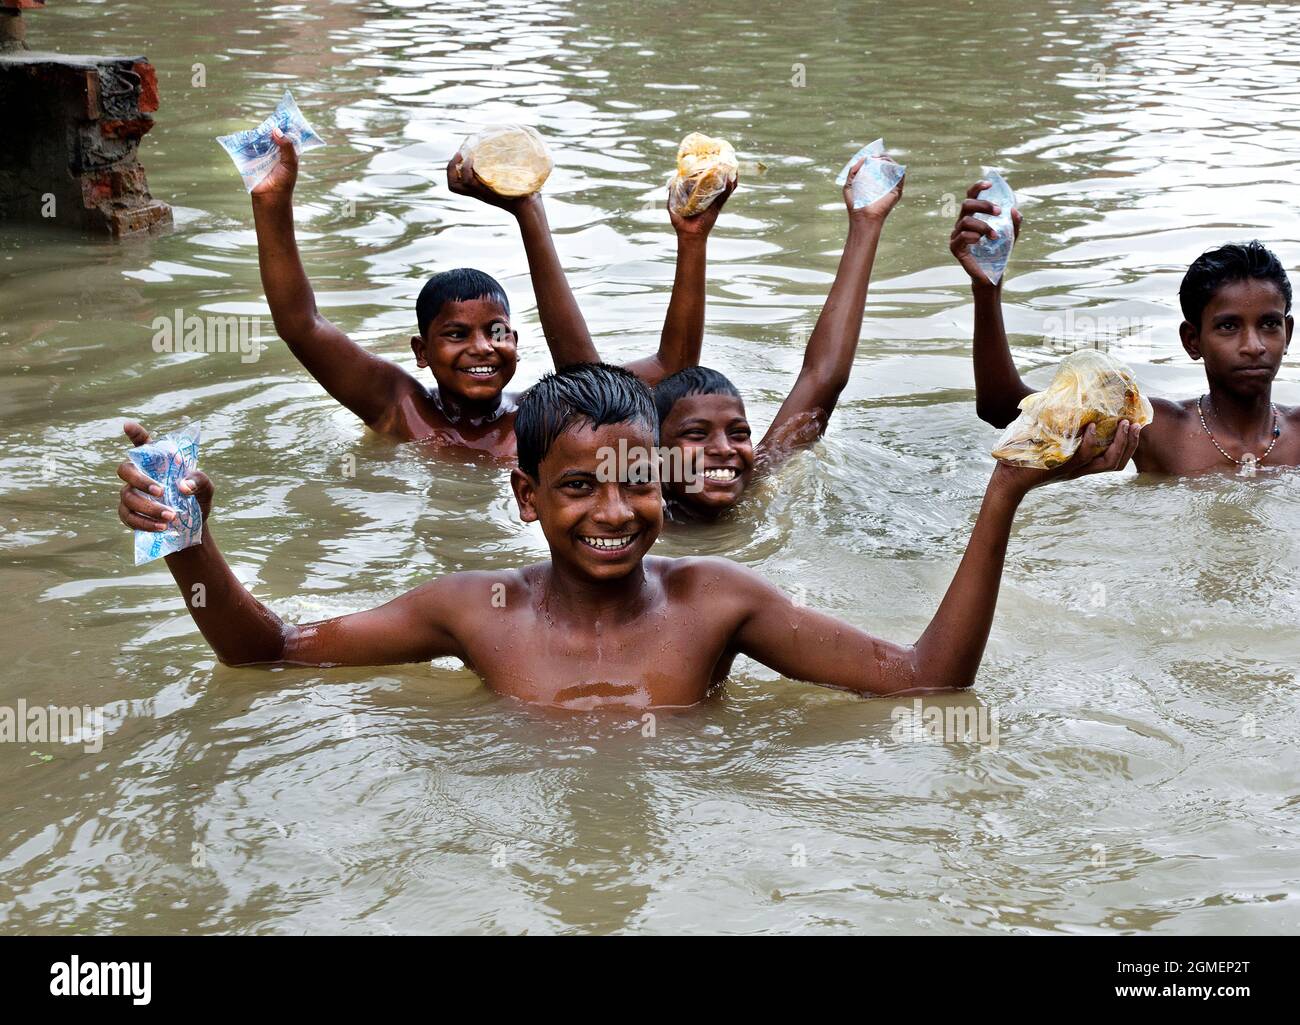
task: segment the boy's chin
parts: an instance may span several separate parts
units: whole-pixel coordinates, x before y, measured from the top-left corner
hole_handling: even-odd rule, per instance
[[[700,491],[686,491],[679,489],[674,490],[671,495],[672,500],[688,511],[704,517],[712,517],[720,515],[735,507],[745,488],[741,485],[725,489],[706,488]]]

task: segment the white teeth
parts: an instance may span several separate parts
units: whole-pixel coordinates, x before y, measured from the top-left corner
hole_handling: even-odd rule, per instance
[[[587,544],[600,549],[617,549],[625,547],[631,543],[636,535],[630,535],[616,538],[584,536],[581,539]]]
[[[737,476],[737,472],[731,468],[719,468],[703,470],[702,475],[705,479],[723,482],[730,482],[735,480]]]
[[[490,376],[495,373],[496,368],[488,366],[475,366],[471,367],[461,368],[466,372],[475,376]]]

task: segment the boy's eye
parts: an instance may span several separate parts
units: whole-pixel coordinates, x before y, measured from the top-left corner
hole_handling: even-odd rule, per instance
[[[748,439],[751,435],[751,430],[748,428],[736,428],[731,433],[731,437],[739,439]]]
[[[581,479],[572,479],[562,483],[561,488],[579,493],[584,493],[591,489],[591,482]]]
[[[707,436],[703,430],[694,429],[682,433],[680,437],[695,441],[702,441]]]

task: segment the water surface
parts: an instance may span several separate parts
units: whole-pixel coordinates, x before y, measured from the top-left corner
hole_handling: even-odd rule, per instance
[[[218,5],[177,0],[164,17],[140,3],[62,3],[28,15],[30,41],[69,52],[145,51],[158,68],[163,106],[141,152],[154,193],[175,206],[174,234],[115,246],[12,229],[0,237],[0,402],[4,411],[0,701],[105,707],[105,746],[0,744],[0,926],[8,931],[238,932],[595,931],[1283,932],[1300,926],[1296,615],[1300,478],[1084,481],[1032,494],[1018,519],[988,654],[975,691],[938,700],[998,716],[999,745],[900,743],[894,703],[793,684],[742,658],[720,698],[654,724],[618,715],[553,716],[496,697],[455,664],[372,670],[235,670],[216,665],[160,564],[136,569],[114,509],[124,416],[161,430],[201,423],[204,467],[218,483],[215,529],[239,576],[284,617],[310,620],[379,603],[441,572],[515,566],[545,554],[540,530],[518,524],[504,475],[374,439],[304,373],[266,325],[263,357],[154,353],[152,318],[173,313],[264,315],[248,199],[214,136],[259,122],[288,85],[329,145],[309,155],[297,193],[301,247],[323,309],[357,340],[409,367],[414,295],[430,272],[469,262],[505,282],[522,336],[520,386],[548,367],[522,251],[506,214],[447,194],[442,167],[462,137],[485,122],[525,119],[552,140],[558,167],[546,191],[557,243],[603,355],[623,361],[654,347],[672,279],[673,239],[660,201],[677,140],[692,129],[725,136],[766,172],[747,174],[712,238],[706,361],[735,377],[761,430],[786,393],[834,269],[846,222],[832,177],[855,147],[881,134],[909,171],[905,198],[885,229],[855,373],[824,444],[792,462],[730,523],[662,539],[659,554],[731,554],[812,603],[894,639],[922,631],[958,562],[987,477],[995,434],[973,414],[969,289],[945,247],[956,199],[987,165],[1001,168],[1020,195],[1026,220],[1004,297],[1017,355],[1035,382],[1097,321],[1152,395],[1195,396],[1205,381],[1177,344],[1176,286],[1189,260],[1217,242],[1260,236],[1295,268],[1300,157],[1300,11],[1291,5],[1166,2],[807,3],[673,4],[399,2]],[[1277,400],[1300,402],[1300,374],[1288,360]],[[1068,309],[1075,317],[1065,346],[1047,338]]]

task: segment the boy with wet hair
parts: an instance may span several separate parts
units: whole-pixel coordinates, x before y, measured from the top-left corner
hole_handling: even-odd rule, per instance
[[[225,664],[373,665],[422,662],[441,656],[457,656],[495,692],[534,703],[567,708],[688,706],[700,701],[728,676],[736,654],[746,655],[786,676],[866,694],[968,687],[974,681],[992,621],[1012,520],[1027,491],[1048,481],[1121,468],[1132,455],[1140,432],[1124,422],[1107,450],[1096,444],[1093,425],[1074,459],[1050,472],[996,465],[963,560],[932,621],[914,645],[893,645],[834,617],[797,604],[757,574],[724,558],[653,558],[647,554],[662,529],[664,512],[659,485],[653,478],[605,479],[600,472],[605,453],[618,446],[655,448],[658,420],[650,391],[633,374],[616,367],[581,363],[545,377],[525,394],[514,422],[519,460],[511,482],[521,519],[539,523],[551,554],[548,561],[514,570],[452,573],[371,610],[304,625],[287,624],[250,594],[229,569],[212,536],[212,483],[197,470],[182,481],[181,490],[198,498],[204,523],[201,543],[165,557],[182,595],[205,594],[189,611],[218,658]],[[130,529],[166,530],[176,514],[157,501],[161,490],[128,459],[120,465],[119,517]],[[128,422],[125,433],[137,445],[149,441],[143,427]]]
[[[683,267],[697,268],[689,281],[692,307],[689,336],[693,348],[682,356],[682,369],[655,379],[644,373],[640,375],[654,386],[662,446],[680,456],[671,463],[681,469],[661,481],[668,516],[679,521],[712,521],[736,505],[756,475],[767,472],[799,448],[810,445],[822,436],[852,369],[861,328],[868,285],[884,221],[903,193],[903,181],[884,197],[863,208],[853,209],[852,182],[865,160],[857,162],[842,189],[849,216],[849,229],[837,274],[807,346],[801,371],[761,442],[754,446],[741,392],[720,371],[698,366],[703,339],[704,277],[702,247],[697,265],[690,262],[679,246],[678,277],[673,297],[683,285]],[[571,341],[564,354],[576,361],[596,361],[599,357],[575,304],[569,311],[570,321],[548,323],[548,311],[539,307],[539,315],[549,338],[553,334]],[[707,217],[718,203],[690,220]]]
[[[1134,460],[1138,471],[1182,476],[1224,471],[1253,474],[1258,466],[1300,466],[1300,409],[1275,406],[1270,391],[1292,337],[1291,284],[1278,258],[1257,240],[1245,244],[1227,244],[1204,253],[1190,265],[1180,286],[1179,297],[1184,319],[1179,329],[1182,346],[1193,360],[1204,360],[1208,391],[1197,398],[1179,401],[1151,398],[1155,420],[1145,428]],[[975,311],[973,350],[978,416],[1001,429],[1018,417],[1020,400],[1034,391],[1020,377],[1009,347],[1001,312],[1002,283],[991,284],[969,252],[972,244],[997,234],[990,224],[974,214],[999,212],[994,203],[976,198],[990,183],[981,180],[970,187],[950,239],[950,251],[971,277]],[[1013,211],[1014,231],[1018,239],[1022,221],[1019,211]]]
[[[298,155],[291,141],[276,132],[282,160],[252,192],[261,277],[277,332],[292,352],[329,393],[375,431],[401,441],[420,441],[459,452],[506,460],[514,458],[516,397],[504,391],[516,372],[518,335],[511,326],[509,302],[499,282],[481,271],[462,268],[436,274],[424,285],[416,302],[418,334],[409,341],[418,368],[431,370],[436,386],[431,389],[391,361],[363,349],[320,313],[296,246],[291,196],[297,179]],[[576,307],[558,265],[540,194],[498,204],[511,209],[525,237],[539,311],[556,365],[575,361],[568,340]],[[689,229],[700,237],[700,266],[680,268],[659,352],[630,366],[651,383],[685,365],[688,352],[699,347],[678,326],[691,320],[698,305],[702,334],[703,278],[702,248],[716,211],[708,221],[693,218]]]

